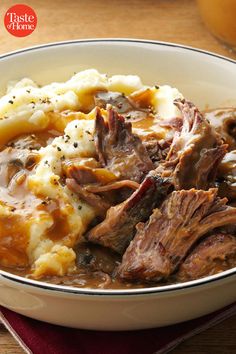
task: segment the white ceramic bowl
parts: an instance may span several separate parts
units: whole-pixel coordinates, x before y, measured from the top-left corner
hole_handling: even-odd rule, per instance
[[[174,44],[139,40],[117,39],[97,39],[48,44],[0,56],[1,92],[9,80],[22,78],[24,76],[31,77],[39,83],[47,83],[66,79],[76,71],[88,68],[96,68],[102,72],[110,74],[139,74],[145,84],[162,84],[166,83],[176,87],[188,98],[202,108],[206,105],[213,107],[236,104],[236,62],[209,52]],[[236,301],[236,268],[215,275],[185,283],[165,286],[130,290],[103,290],[81,289],[52,285],[22,278],[0,270],[0,304],[12,310],[30,317],[56,324],[87,329],[106,330],[125,330],[147,328],[172,324],[191,319],[207,314]]]

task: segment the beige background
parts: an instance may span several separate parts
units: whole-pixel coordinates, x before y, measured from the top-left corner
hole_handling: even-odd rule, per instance
[[[3,17],[8,8],[20,1],[4,0],[0,0],[0,53],[1,53],[33,45],[54,41],[59,41],[73,39],[99,37],[130,37],[152,39],[164,41],[177,42],[213,51],[236,58],[236,55],[234,55],[220,45],[206,30],[200,19],[196,6],[195,1],[191,0],[29,0],[24,2],[32,6],[38,15],[38,25],[35,31],[29,36],[22,38],[18,38],[10,35],[6,30],[3,23]]]
[[[218,42],[206,29],[201,20],[194,0],[76,0],[27,0],[22,2],[33,7],[38,17],[38,25],[36,29],[30,36],[23,38],[13,37],[7,32],[3,24],[3,17],[9,7],[22,1],[0,0],[0,54],[10,51],[34,45],[56,41],[85,38],[104,37],[131,37],[176,42],[216,52],[236,59],[236,55],[231,53]],[[236,315],[234,317],[215,327],[187,341],[174,350],[172,354],[205,354],[209,353],[220,354],[231,354],[236,353],[236,340],[235,336],[236,326]],[[23,352],[0,323],[0,354],[18,354]]]

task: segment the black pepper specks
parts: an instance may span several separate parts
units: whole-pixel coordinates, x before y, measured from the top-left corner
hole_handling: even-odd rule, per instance
[[[68,143],[70,139],[70,136],[69,135],[65,135],[64,138],[65,143]]]
[[[59,183],[57,179],[55,178],[52,179],[52,184],[57,185],[59,185]]]

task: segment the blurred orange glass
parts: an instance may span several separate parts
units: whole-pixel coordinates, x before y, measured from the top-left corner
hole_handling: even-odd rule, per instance
[[[236,0],[198,0],[198,3],[201,15],[204,21],[209,29],[216,37],[229,46],[235,50],[236,48]]]

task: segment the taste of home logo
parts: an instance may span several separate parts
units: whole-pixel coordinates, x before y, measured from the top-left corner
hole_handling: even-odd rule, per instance
[[[17,37],[23,37],[27,36],[32,33],[35,29],[37,25],[37,17],[35,11],[30,7],[26,5],[20,4],[16,4],[7,10],[7,11],[4,18],[4,23],[6,28],[9,33]]]

